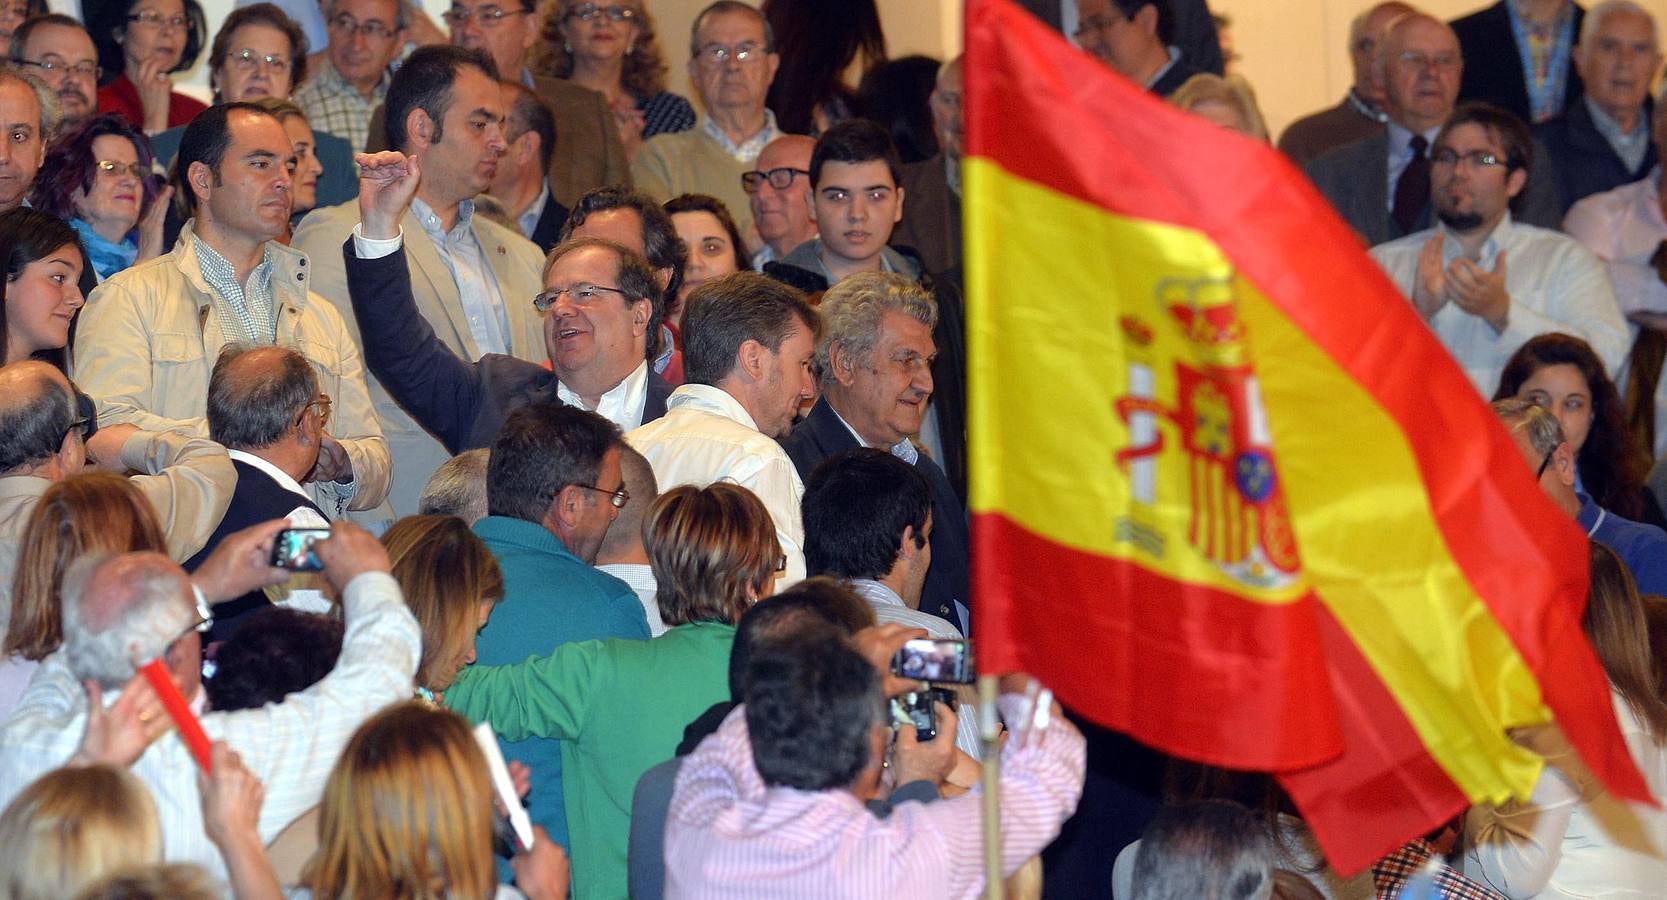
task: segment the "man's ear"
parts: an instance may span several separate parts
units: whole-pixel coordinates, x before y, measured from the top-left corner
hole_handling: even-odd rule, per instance
[[[842,386],[849,387],[854,381],[856,367],[858,363],[854,356],[842,343],[831,342],[828,349],[828,363],[836,382]]]
[[[813,188],[805,192],[805,200],[808,210],[809,220],[814,223],[818,222],[817,212],[815,202],[815,192]]]
[[[187,181],[199,204],[210,199],[213,185],[213,172],[207,164],[201,161],[191,162],[187,172]]]
[[[1159,15],[1157,3],[1149,3],[1138,10],[1132,20],[1139,28],[1156,37]]]
[[[897,562],[906,563],[922,550],[917,544],[914,525],[906,525],[902,535],[897,557]]]
[[[645,334],[653,315],[653,302],[646,299],[638,299],[631,304],[632,330],[633,336]]]
[[[1516,168],[1508,174],[1506,182],[1507,196],[1514,199],[1526,186],[1528,175],[1527,170],[1523,168]]]
[[[418,107],[408,111],[406,119],[406,127],[407,141],[413,152],[428,148],[433,143],[434,123],[426,111]]]
[[[1575,475],[1576,469],[1575,456],[1569,443],[1565,441],[1559,445],[1553,452],[1554,467],[1558,474],[1559,480],[1564,484],[1572,487],[1575,483]]]
[[[764,376],[763,369],[765,362],[766,348],[758,341],[749,339],[743,342],[737,353],[737,361],[738,367],[751,381],[762,381]]]
[[[546,513],[542,524],[549,530],[560,535],[570,534],[579,519],[581,511],[580,506],[583,502],[583,490],[573,485],[566,485],[558,491]]]

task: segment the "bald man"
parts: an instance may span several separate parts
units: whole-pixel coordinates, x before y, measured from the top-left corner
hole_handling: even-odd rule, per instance
[[[1279,149],[1299,164],[1306,163],[1332,149],[1376,133],[1383,128],[1387,116],[1382,107],[1385,99],[1384,75],[1377,51],[1385,29],[1396,18],[1414,10],[1410,5],[1399,0],[1379,3],[1358,15],[1351,22],[1348,47],[1354,76],[1353,84],[1343,99],[1336,106],[1298,119],[1285,130],[1278,142]]]
[[[817,236],[817,227],[810,217],[810,193],[809,168],[815,140],[805,135],[784,135],[768,143],[761,152],[751,170],[742,175],[742,185],[749,197],[749,207],[763,247],[750,258],[754,271],[762,271],[765,264],[780,260],[801,244]]]
[[[964,136],[962,112],[963,76],[963,57],[958,56],[941,66],[929,101],[940,152],[929,159],[904,165],[900,184],[908,199],[900,222],[892,234],[891,243],[895,246],[913,248],[929,273],[938,274],[959,265],[961,261],[961,162]]]
[[[651,635],[656,638],[668,629],[661,619],[657,598],[657,585],[644,544],[643,527],[648,511],[658,496],[658,489],[652,468],[646,458],[628,445],[622,445],[620,459],[623,487],[629,494],[629,498],[608,530],[596,557],[595,568],[625,582],[636,594],[643,607]]]

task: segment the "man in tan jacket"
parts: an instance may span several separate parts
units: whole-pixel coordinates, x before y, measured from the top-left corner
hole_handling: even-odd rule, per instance
[[[174,176],[175,195],[184,196],[195,217],[186,223],[171,253],[121,272],[101,284],[82,311],[75,347],[76,377],[97,402],[101,425],[129,422],[148,430],[204,435],[207,388],[213,363],[225,343],[277,344],[300,351],[317,370],[320,390],[332,400],[331,427],[307,484],[319,506],[334,519],[356,510],[372,525],[392,518],[382,507],[391,477],[391,459],[373,410],[357,346],[336,308],[308,289],[311,266],[305,255],[275,241],[289,218],[292,147],[281,125],[270,113],[247,103],[212,107],[192,121],[182,138]]]

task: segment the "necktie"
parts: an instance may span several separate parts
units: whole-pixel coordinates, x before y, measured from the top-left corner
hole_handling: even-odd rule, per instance
[[[1414,135],[1409,143],[1414,154],[1396,182],[1392,211],[1393,218],[1402,235],[1415,231],[1419,216],[1430,199],[1430,163],[1426,151],[1429,142],[1421,135]]]

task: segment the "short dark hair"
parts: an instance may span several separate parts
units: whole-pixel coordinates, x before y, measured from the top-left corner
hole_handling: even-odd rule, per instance
[[[1144,832],[1133,865],[1133,897],[1137,900],[1170,900],[1174,898],[1212,897],[1222,900],[1247,900],[1260,895],[1272,878],[1274,843],[1265,821],[1240,804],[1224,800],[1207,800],[1162,807]]]
[[[885,161],[894,186],[900,183],[902,166],[900,156],[889,134],[883,126],[868,119],[848,119],[832,126],[817,139],[809,166],[809,178],[813,189],[819,188],[823,165],[829,161],[852,164],[880,160]]]
[[[87,260],[78,234],[66,220],[43,210],[20,206],[0,214],[0,299],[0,346],[4,346],[8,333],[8,313],[4,302],[6,285],[20,277],[25,267],[46,257],[63,247],[73,245],[82,256],[84,266],[92,264]],[[45,361],[68,373],[68,347],[37,352],[35,358]]]
[[[104,73],[100,84],[109,84],[125,72],[125,62],[118,33],[124,35],[130,24],[128,17],[141,0],[119,0],[105,3],[88,2],[81,6],[85,28],[95,47],[99,65]],[[203,47],[207,26],[204,13],[197,0],[182,0],[183,13],[188,22],[185,42],[179,61],[169,72],[185,71],[195,66]]]
[[[189,179],[189,169],[193,163],[202,162],[213,174],[216,187],[223,183],[220,171],[224,156],[232,140],[230,121],[233,113],[244,112],[277,120],[273,114],[255,103],[239,101],[210,106],[191,120],[186,126],[181,136],[177,153],[168,176],[175,190],[175,202],[182,205],[179,211],[184,219],[195,214],[198,202]]]
[[[1156,28],[1156,36],[1166,46],[1173,43],[1173,16],[1169,8],[1169,0],[1111,0],[1126,19],[1132,19],[1142,8],[1149,5],[1156,8],[1158,17]]]
[[[412,110],[422,109],[434,123],[432,139],[437,142],[443,138],[443,119],[451,103],[453,90],[459,72],[465,67],[474,67],[497,83],[499,77],[494,60],[485,51],[441,44],[423,46],[414,51],[392,76],[384,100],[386,141],[388,148],[409,152],[406,120]]]
[[[594,485],[605,453],[623,441],[619,426],[593,412],[555,402],[526,405],[510,413],[491,448],[487,478],[489,515],[505,516],[535,523],[541,523],[560,491],[571,484]]]
[[[880,676],[876,669],[846,642],[826,640],[822,635],[808,634],[757,647],[747,670],[743,701],[755,765],[765,784],[807,791],[833,790],[849,786],[870,762],[870,728],[884,719]]]
[[[736,271],[750,270],[751,266],[740,230],[728,209],[720,199],[706,194],[685,193],[666,201],[662,206],[668,217],[687,212],[705,212],[713,216],[725,231],[731,242]],[[693,248],[686,248],[689,253]]]
[[[314,685],[333,669],[341,650],[344,632],[341,619],[277,606],[256,611],[242,621],[228,639],[219,645],[214,657],[216,668],[213,677],[203,682],[212,710],[223,712],[259,708]]]
[[[904,530],[912,526],[917,547],[925,543],[924,530],[931,512],[933,496],[930,483],[911,465],[883,450],[863,447],[840,452],[824,459],[806,481],[801,505],[804,529],[807,570],[812,574],[827,574],[850,579],[881,579],[894,567]]]
[[[1435,144],[1439,145],[1452,130],[1461,125],[1472,124],[1479,126],[1499,142],[1504,152],[1507,171],[1519,169],[1530,171],[1533,161],[1533,139],[1528,126],[1512,112],[1484,102],[1472,101],[1458,105],[1437,136]]]
[[[210,437],[216,442],[233,449],[255,449],[269,447],[281,441],[295,425],[298,416],[318,395],[317,375],[304,355],[291,349],[280,348],[279,365],[264,371],[232,373],[228,371],[246,353],[273,348],[229,343],[220,352],[213,367],[207,395],[206,413]]]
[[[690,40],[691,58],[699,53],[698,37],[701,24],[708,15],[727,13],[740,13],[756,17],[762,23],[765,38],[766,52],[776,52],[774,31],[769,19],[761,10],[740,0],[717,0],[701,10],[692,20],[690,28]]]
[[[0,444],[0,474],[8,474],[26,466],[39,465],[58,453],[64,438],[77,417],[77,403],[73,392],[57,382],[41,378],[39,392],[33,396],[9,398],[0,403],[0,433],[8,436]]]
[[[763,274],[746,271],[705,283],[690,294],[683,318],[682,338],[687,383],[715,385],[734,369],[740,347],[750,339],[776,353],[789,332],[799,326],[808,329],[816,339],[822,333],[820,316],[801,291]]]
[[[654,199],[645,193],[624,186],[612,185],[593,189],[582,195],[571,210],[562,231],[564,241],[592,214],[617,209],[632,209],[639,217],[645,254],[651,269],[670,269],[672,273],[660,302],[655,305],[660,315],[674,306],[681,284],[688,251],[676,231],[668,215]],[[649,343],[651,352],[656,342],[656,335],[651,333]]]
[[[23,49],[35,29],[44,26],[52,26],[69,27],[86,32],[83,24],[78,20],[65,14],[53,12],[46,12],[32,15],[19,25],[12,34],[8,49],[8,58],[14,62],[24,62]],[[37,0],[30,0],[31,9],[37,5]]]
[[[134,149],[137,163],[148,173],[152,168],[154,158],[148,138],[119,115],[107,113],[93,116],[75,128],[59,136],[49,144],[29,196],[31,206],[65,220],[76,216],[74,205],[77,192],[89,193],[97,174],[93,144],[99,137],[114,136],[127,140]],[[140,210],[148,209],[157,194],[155,180],[148,175],[139,178],[141,193]]]
[[[291,58],[290,73],[291,90],[299,86],[305,78],[309,46],[304,30],[280,8],[268,1],[234,8],[224,19],[210,46],[208,64],[211,80],[231,51],[231,38],[236,30],[247,25],[264,25],[282,32],[289,41]],[[220,85],[214,84],[215,98],[220,100]]]
[[[509,109],[505,130],[505,142],[512,143],[526,133],[531,132],[537,134],[540,144],[539,160],[541,173],[548,176],[550,156],[557,139],[557,126],[554,115],[549,106],[538,94],[518,82],[503,82],[504,87],[512,89],[515,98]]]

